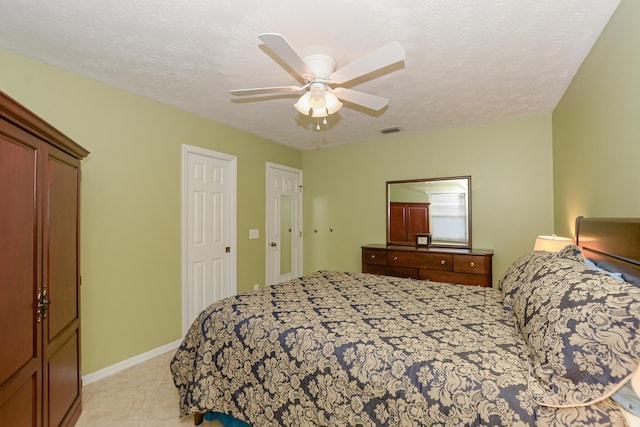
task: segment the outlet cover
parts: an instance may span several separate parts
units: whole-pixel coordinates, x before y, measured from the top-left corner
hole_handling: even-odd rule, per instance
[[[259,229],[250,229],[249,232],[249,239],[259,239]]]

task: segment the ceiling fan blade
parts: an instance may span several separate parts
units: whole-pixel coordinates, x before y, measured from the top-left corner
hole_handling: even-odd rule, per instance
[[[257,37],[262,41],[291,68],[300,76],[307,79],[303,76],[308,75],[314,76],[312,70],[308,67],[300,56],[281,34],[273,33],[263,33]]]
[[[405,52],[401,45],[396,42],[392,42],[375,50],[367,55],[336,71],[331,76],[331,82],[337,84],[341,84],[398,62],[405,60],[406,56]]]
[[[256,95],[273,93],[294,92],[298,92],[304,90],[306,86],[281,86],[277,87],[272,87],[254,88],[242,89],[230,90],[231,95],[240,96]]]
[[[387,105],[388,105],[389,99],[369,94],[362,92],[340,87],[333,90],[333,92],[337,98],[355,104],[357,104],[372,110],[378,111],[382,109]]]

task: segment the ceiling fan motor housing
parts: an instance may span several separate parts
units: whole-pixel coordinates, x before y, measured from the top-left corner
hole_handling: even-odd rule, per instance
[[[330,80],[331,74],[336,70],[336,61],[332,57],[321,54],[313,54],[304,57],[303,60],[313,73],[311,76],[306,75],[302,76],[309,81],[321,81],[325,82]]]

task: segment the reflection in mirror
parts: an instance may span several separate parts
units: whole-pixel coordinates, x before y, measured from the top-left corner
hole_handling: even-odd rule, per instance
[[[442,247],[471,248],[471,176],[466,176],[395,181],[388,181],[386,190],[387,194],[387,245],[416,245],[416,234],[429,235],[430,241],[429,246]]]
[[[292,240],[292,197],[288,195],[280,195],[280,271],[280,275],[291,274]]]

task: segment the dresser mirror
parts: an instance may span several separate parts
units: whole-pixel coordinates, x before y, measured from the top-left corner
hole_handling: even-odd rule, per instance
[[[465,176],[393,181],[386,181],[387,210],[387,245],[394,245],[471,248],[471,176]]]

